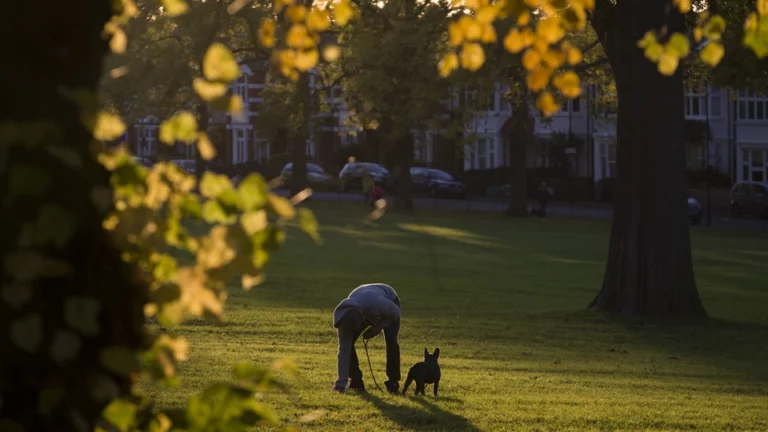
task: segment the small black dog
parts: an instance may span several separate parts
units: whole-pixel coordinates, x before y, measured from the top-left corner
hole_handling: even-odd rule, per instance
[[[434,396],[438,397],[439,382],[441,378],[441,373],[438,361],[440,353],[440,349],[436,348],[433,354],[430,355],[426,347],[424,353],[425,361],[414,364],[409,370],[405,384],[402,393],[405,394],[411,382],[415,380],[416,386],[415,395],[425,395],[425,384],[434,384]]]

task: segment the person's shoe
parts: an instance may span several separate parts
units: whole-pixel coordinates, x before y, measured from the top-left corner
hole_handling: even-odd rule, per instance
[[[346,391],[347,390],[343,387],[335,386],[333,387],[333,391],[337,393],[344,394]]]
[[[399,383],[397,382],[387,381],[384,383],[388,392],[392,394],[398,394],[399,392]]]
[[[348,390],[352,390],[360,392],[364,392],[366,391],[364,383],[361,381],[359,382],[351,382],[348,388]]]

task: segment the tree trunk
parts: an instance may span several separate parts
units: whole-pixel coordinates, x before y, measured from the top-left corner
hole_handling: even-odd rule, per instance
[[[683,86],[680,70],[672,77],[662,76],[636,45],[646,31],[668,25],[669,33],[683,30],[683,20],[671,5],[671,0],[621,0],[616,7],[611,29],[612,35],[606,42],[614,45],[608,49],[616,80],[619,100],[618,127],[617,183],[608,260],[602,288],[590,306],[596,310],[617,312],[623,315],[643,315],[664,318],[682,318],[705,317],[706,313],[698,294],[693,271],[689,228],[687,218],[685,180],[685,153],[683,129]]]
[[[395,197],[395,208],[402,209],[412,210],[414,207],[412,195],[412,181],[410,171],[414,161],[414,143],[412,134],[407,134],[398,140],[395,149],[395,155],[397,162],[395,166],[394,174],[396,175],[397,185]]]
[[[293,166],[290,188],[291,194],[296,194],[307,188],[307,172],[306,145],[309,134],[309,124],[311,120],[311,109],[310,102],[311,93],[309,77],[309,73],[303,73],[297,82],[296,97],[298,102],[297,106],[302,110],[302,117],[303,125],[298,131],[293,140],[292,153],[292,160]]]
[[[210,120],[210,116],[207,103],[202,102],[199,111],[199,122],[198,126],[200,131],[207,133]],[[198,185],[202,178],[203,173],[206,168],[205,163],[200,152],[195,149],[195,174]],[[187,145],[197,145],[193,143]]]
[[[6,55],[14,60],[15,67],[4,68],[1,82],[3,99],[0,105],[0,122],[37,122],[36,132],[54,126],[56,134],[43,136],[40,144],[54,146],[77,155],[82,161],[82,167],[71,168],[52,157],[40,146],[23,148],[15,136],[0,152],[0,201],[9,198],[9,168],[27,165],[41,168],[51,177],[46,192],[40,197],[15,198],[12,211],[6,209],[0,229],[0,258],[19,248],[17,240],[24,224],[35,220],[41,203],[53,204],[75,214],[77,222],[75,234],[62,248],[38,247],[31,249],[51,258],[66,262],[71,268],[71,274],[62,278],[37,279],[27,284],[31,297],[13,307],[4,296],[0,302],[0,418],[9,429],[9,419],[29,431],[63,431],[92,430],[104,407],[112,398],[129,393],[131,378],[108,371],[100,361],[100,351],[106,346],[123,347],[132,353],[144,348],[143,307],[147,297],[146,287],[138,282],[133,267],[126,264],[101,224],[104,216],[90,198],[95,186],[109,186],[107,174],[94,158],[91,149],[91,135],[81,124],[79,107],[60,93],[61,88],[96,91],[107,43],[102,37],[103,26],[111,14],[111,1],[89,0],[80,2],[46,2],[44,7],[32,2],[15,3],[14,12],[0,16],[0,27],[4,40],[21,40],[24,44],[11,45]],[[88,298],[99,303],[98,335],[86,336],[67,326],[64,315],[65,303],[72,298]],[[81,340],[74,359],[59,364],[49,355],[55,335],[61,331],[69,332]],[[39,331],[28,331],[22,340],[27,348],[22,350],[17,338],[10,338],[11,326],[30,316],[40,320]],[[0,273],[0,286],[9,287],[13,277],[5,267]],[[93,392],[97,387],[108,392]]]
[[[512,105],[512,115],[509,135],[504,138],[509,139],[510,166],[512,173],[510,177],[510,195],[506,215],[516,217],[529,217],[528,206],[527,179],[527,147],[534,139],[533,121],[529,107],[527,91],[521,90]],[[521,71],[517,67],[513,67],[513,84],[524,82]]]

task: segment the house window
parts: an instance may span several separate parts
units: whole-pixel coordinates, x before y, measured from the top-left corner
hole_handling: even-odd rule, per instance
[[[247,77],[243,76],[235,81],[234,92],[237,95],[239,95],[244,103],[248,103],[248,90]]]
[[[564,101],[561,105],[561,112],[566,113],[572,112],[573,113],[581,113],[581,97],[578,97],[572,100],[568,100]]]
[[[243,163],[247,162],[247,136],[245,128],[233,128],[233,154],[232,158],[233,164]]]
[[[750,181],[763,182],[768,181],[768,150],[760,149],[742,149],[742,181]]]
[[[136,156],[141,157],[149,157],[155,155],[156,151],[157,134],[158,126],[151,125],[149,126],[137,126],[137,137],[138,135]]]
[[[495,140],[491,137],[482,137],[477,140],[474,147],[474,153],[475,157],[473,159],[474,163],[472,168],[476,169],[489,169],[495,167],[495,159],[496,155],[495,146]]]
[[[599,147],[600,149],[600,163],[602,175],[603,178],[611,178],[616,176],[616,143],[612,140],[606,142],[602,142]]]
[[[740,120],[768,120],[768,98],[760,95],[752,91],[739,91],[739,99],[737,107],[737,118]]]

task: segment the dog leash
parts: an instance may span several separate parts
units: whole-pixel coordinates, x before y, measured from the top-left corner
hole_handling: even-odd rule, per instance
[[[367,345],[368,341],[368,339],[364,339],[363,341],[364,347],[370,370],[372,379],[373,379],[374,383],[379,391],[384,392],[377,382],[372,368],[372,364],[371,363]]]

